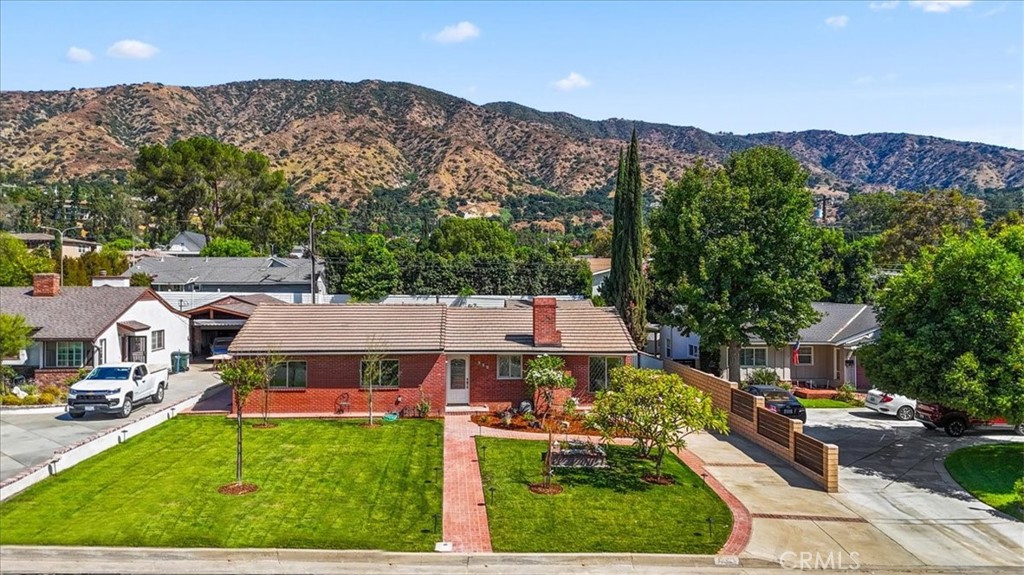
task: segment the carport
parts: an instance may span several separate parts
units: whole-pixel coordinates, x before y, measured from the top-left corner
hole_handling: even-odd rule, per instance
[[[231,295],[194,309],[184,312],[190,317],[192,346],[191,353],[196,357],[205,357],[210,355],[210,348],[214,339],[221,337],[234,337],[239,332],[258,305],[262,303],[281,303],[278,299],[265,294],[253,294],[249,295]]]

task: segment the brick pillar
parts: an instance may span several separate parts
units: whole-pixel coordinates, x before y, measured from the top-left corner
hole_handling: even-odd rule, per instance
[[[536,297],[533,301],[533,338],[535,346],[556,346],[561,345],[561,335],[557,328],[556,316],[557,314],[557,302],[555,298],[549,297]]]
[[[60,278],[58,274],[50,273],[33,274],[33,297],[53,297],[59,295],[60,291]]]

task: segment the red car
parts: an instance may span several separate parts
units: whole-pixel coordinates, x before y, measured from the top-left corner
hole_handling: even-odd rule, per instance
[[[950,437],[961,437],[968,429],[997,430],[1012,430],[1019,435],[1024,435],[1024,423],[1015,424],[1011,423],[1004,418],[998,418],[987,420],[975,418],[963,411],[936,404],[930,404],[918,403],[915,412],[915,419],[929,429],[943,428]]]

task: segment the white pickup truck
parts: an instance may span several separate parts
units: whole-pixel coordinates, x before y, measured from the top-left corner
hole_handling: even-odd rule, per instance
[[[148,366],[143,363],[112,363],[95,367],[86,377],[70,387],[67,401],[69,415],[73,418],[80,418],[91,412],[113,414],[126,419],[131,413],[134,406],[146,400],[160,404],[163,400],[168,383],[168,371],[167,367]]]

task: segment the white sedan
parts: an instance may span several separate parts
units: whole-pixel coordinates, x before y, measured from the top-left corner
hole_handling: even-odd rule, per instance
[[[867,395],[864,406],[879,413],[894,416],[903,421],[909,421],[914,419],[916,404],[916,400],[905,397],[901,395],[889,393],[876,389],[872,389]]]

